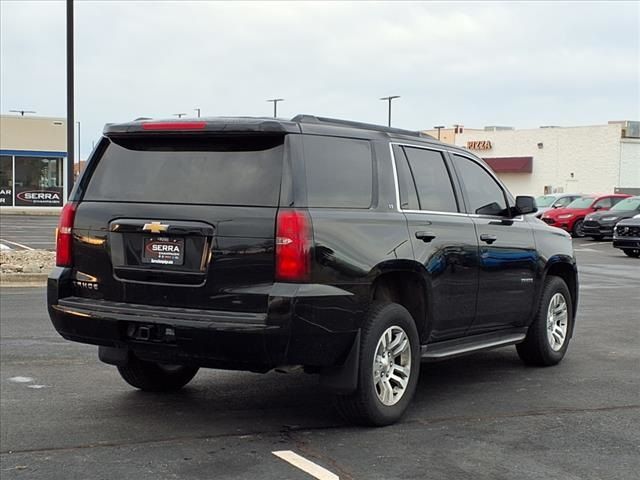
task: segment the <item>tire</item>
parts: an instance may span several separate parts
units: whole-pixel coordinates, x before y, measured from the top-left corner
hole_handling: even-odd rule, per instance
[[[420,351],[419,338],[414,320],[408,311],[403,306],[393,303],[373,304],[361,330],[358,381],[358,386],[355,392],[349,395],[336,395],[335,400],[336,408],[343,418],[351,423],[370,426],[382,426],[394,423],[400,419],[405,412],[415,392],[420,370]],[[397,356],[386,356],[382,355],[386,350],[383,340],[384,335],[387,345],[403,339],[408,341],[404,350],[397,350]],[[407,376],[399,369],[408,366]],[[403,391],[399,379],[404,381],[405,386]]]
[[[117,366],[118,370],[123,379],[132,386],[144,391],[157,392],[167,392],[176,391],[180,389],[191,381],[198,371],[198,367],[192,367],[173,365],[165,365],[141,360],[132,355],[126,366]]]
[[[592,240],[597,241],[601,241],[604,237],[603,235],[593,235],[591,236]]]
[[[628,256],[633,258],[637,258],[640,257],[640,249],[623,249],[623,252]]]
[[[571,296],[567,284],[558,276],[549,276],[545,282],[538,310],[524,341],[516,346],[518,354],[523,362],[528,365],[539,366],[550,366],[559,363],[566,354],[573,327],[573,306]],[[549,319],[552,301],[554,302],[556,313]],[[564,303],[564,314],[562,314],[562,307]],[[562,336],[562,343],[557,341]]]
[[[585,236],[582,228],[583,224],[583,220],[581,219],[575,222],[572,229],[572,236],[576,238],[582,238]]]

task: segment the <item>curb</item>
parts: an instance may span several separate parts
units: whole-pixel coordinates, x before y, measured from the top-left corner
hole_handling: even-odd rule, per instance
[[[0,287],[4,287],[8,288],[15,287],[41,287],[46,286],[48,275],[48,273],[40,273],[36,274],[24,273],[6,273],[0,275]]]
[[[0,211],[0,215],[5,215],[9,216],[13,215],[28,216],[60,216],[61,210],[62,207],[59,207],[57,211],[33,210],[31,210],[28,208],[24,210],[15,209],[12,207],[3,207]],[[5,208],[11,208],[11,210],[5,210]]]

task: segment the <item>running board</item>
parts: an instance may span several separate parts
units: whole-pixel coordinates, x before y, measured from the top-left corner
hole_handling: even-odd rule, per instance
[[[526,338],[527,328],[509,329],[509,330],[469,336],[458,339],[439,342],[422,346],[421,355],[423,361],[432,362],[443,360],[479,351],[492,349],[519,343]]]

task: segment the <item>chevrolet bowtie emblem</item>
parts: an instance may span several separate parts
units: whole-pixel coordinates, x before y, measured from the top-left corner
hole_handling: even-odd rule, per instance
[[[143,231],[148,231],[152,233],[159,233],[168,231],[169,225],[162,224],[159,222],[152,222],[150,223],[146,223],[143,227]]]

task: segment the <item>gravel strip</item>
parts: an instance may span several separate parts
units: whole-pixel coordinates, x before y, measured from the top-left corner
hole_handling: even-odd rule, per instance
[[[32,250],[28,251],[22,250],[20,251],[0,251],[0,273],[4,274],[19,273],[37,274],[41,273],[48,274],[55,265],[55,252],[44,250]]]

